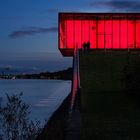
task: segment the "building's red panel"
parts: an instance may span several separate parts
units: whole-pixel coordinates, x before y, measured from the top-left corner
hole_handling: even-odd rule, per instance
[[[113,32],[112,36],[113,40],[112,48],[115,49],[119,49],[120,44],[119,46],[120,39],[119,36],[119,20],[114,20],[113,23]]]
[[[81,48],[82,44],[82,41],[81,43],[82,39],[82,25],[81,27],[82,23],[81,25],[81,20],[75,20],[75,42],[74,46],[78,46],[76,47]]]
[[[127,39],[128,41],[127,36],[127,20],[121,20],[120,23],[120,48],[123,49],[127,49]]]
[[[105,35],[104,36],[105,31],[104,33],[105,30],[104,25],[104,20],[99,20],[97,24],[97,29],[98,27],[97,32],[98,39],[97,43],[98,41],[97,45],[98,43],[97,48],[100,49],[104,49],[104,41],[105,43],[104,39]]]
[[[90,25],[89,27],[90,23],[89,25],[89,20],[82,20],[82,44],[84,44],[84,42],[88,42],[89,40],[89,29]],[[82,47],[82,46],[81,45],[81,47]]]
[[[137,20],[136,25],[136,48],[140,48],[140,20]]]
[[[70,49],[74,47],[75,31],[74,30],[74,20],[67,20],[66,23],[66,48],[69,48]]]
[[[59,44],[60,49],[63,48],[61,49],[65,48],[66,44],[66,32],[65,34],[66,28],[65,30],[66,26],[66,22],[63,20],[62,20],[59,27],[59,34],[60,34],[59,38],[60,46]]]
[[[90,40],[89,38],[90,42],[90,45],[91,49],[96,49],[97,43],[96,39],[98,38],[96,38],[97,30],[96,21],[94,20],[95,21],[91,20],[90,21]]]
[[[93,50],[113,50],[120,49],[118,50],[124,49],[122,50],[133,49],[140,49],[140,13],[115,13],[65,13],[60,13],[59,16],[59,48],[63,55],[72,55],[73,53],[74,48],[77,47],[82,50],[84,42],[85,43],[90,42],[90,49]]]
[[[129,21],[128,22],[128,46],[126,46],[130,49],[134,49],[135,47],[135,42],[134,44],[135,39],[134,41],[135,37],[135,33],[134,29],[135,29],[134,25],[135,21],[131,20]]]
[[[112,47],[112,20],[111,19],[109,20],[105,20],[105,49],[111,49]]]

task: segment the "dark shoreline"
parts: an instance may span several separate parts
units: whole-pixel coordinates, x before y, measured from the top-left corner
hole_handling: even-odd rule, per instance
[[[67,69],[54,72],[45,72],[35,73],[31,73],[21,74],[23,73],[19,74],[14,74],[14,73],[12,74],[11,72],[11,75],[9,70],[11,69],[7,69],[9,73],[0,73],[0,79],[53,79],[68,80],[72,80],[72,77],[73,69],[71,67],[67,68]]]
[[[57,137],[57,140],[64,140],[65,138],[67,123],[69,110],[70,104],[71,94],[69,94],[64,100],[62,104],[60,106],[53,114],[50,118],[48,122],[43,129],[41,133],[37,138],[36,140],[56,140]]]

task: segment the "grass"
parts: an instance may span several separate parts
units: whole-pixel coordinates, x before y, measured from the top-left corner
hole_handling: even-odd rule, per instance
[[[91,52],[90,54],[86,54],[80,53],[80,68],[81,84],[82,90],[81,88],[82,116],[82,125],[83,123],[82,132],[82,136],[83,140],[92,140],[90,139],[99,140],[140,140],[140,136],[139,132],[140,128],[140,99],[138,96],[127,94],[125,88],[124,74],[124,69],[126,65],[132,65],[136,62],[134,60],[139,57],[139,52],[130,52],[132,53],[124,52]]]

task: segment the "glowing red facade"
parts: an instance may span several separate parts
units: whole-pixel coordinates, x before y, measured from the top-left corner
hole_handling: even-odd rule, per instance
[[[115,50],[140,49],[140,13],[59,13],[59,49],[64,56],[71,56],[73,53],[74,47],[79,47],[77,48],[82,49],[84,41],[85,42],[90,42],[90,46],[91,50]]]

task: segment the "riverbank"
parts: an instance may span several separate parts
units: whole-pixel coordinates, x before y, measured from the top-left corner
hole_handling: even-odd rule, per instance
[[[46,79],[51,80],[49,79],[58,80],[72,80],[72,77],[73,69],[70,67],[64,70],[53,72],[48,72],[32,73],[28,73],[14,74],[10,74],[11,71],[9,70],[5,72],[7,73],[2,72],[4,73],[0,73],[0,79]]]
[[[52,116],[49,120],[48,122],[43,129],[42,133],[38,136],[36,140],[47,140],[45,139],[50,140],[65,140],[66,133],[67,123],[70,104],[71,94],[69,94],[58,109],[54,112]]]

